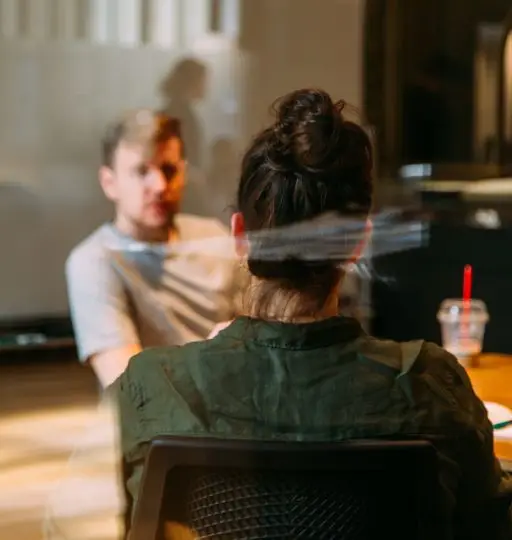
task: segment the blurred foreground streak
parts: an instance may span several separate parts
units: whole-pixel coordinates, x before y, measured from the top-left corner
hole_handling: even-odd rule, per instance
[[[335,261],[347,271],[340,293],[340,307],[343,315],[356,317],[368,330],[371,316],[371,281],[387,282],[388,276],[375,272],[372,262],[374,258],[424,247],[429,241],[428,223],[421,221],[414,212],[407,209],[390,208],[373,215],[371,224],[356,216],[348,218],[333,214],[327,214],[303,223],[249,233],[250,250],[251,258],[268,261],[282,261],[290,258],[303,260],[311,263]],[[202,258],[223,259],[236,258],[232,237],[221,236],[170,244],[150,244],[134,241],[124,250],[111,246],[112,265],[123,281],[137,298],[147,317],[162,331],[171,335],[176,331],[170,313],[159,312],[152,301],[152,288],[138,268],[147,257],[170,258],[177,255],[192,257],[199,254]],[[354,263],[354,252],[360,253],[361,257]]]
[[[115,404],[104,401],[95,409],[90,411],[88,426],[77,440],[76,447],[68,463],[65,476],[54,485],[48,500],[43,527],[44,540],[117,540],[121,538],[123,527],[123,513],[124,503],[119,474],[120,453],[118,449]]]

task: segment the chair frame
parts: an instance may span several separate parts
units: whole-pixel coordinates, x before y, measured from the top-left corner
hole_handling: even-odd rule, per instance
[[[154,504],[155,500],[162,500],[168,474],[174,467],[208,467],[268,470],[328,471],[341,474],[345,471],[400,470],[406,468],[413,471],[416,477],[416,495],[423,508],[433,504],[439,489],[438,478],[438,458],[436,449],[427,441],[368,440],[324,443],[238,440],[213,438],[161,436],[152,440],[145,464],[139,495],[129,536],[129,540],[155,540],[157,536],[161,507]]]

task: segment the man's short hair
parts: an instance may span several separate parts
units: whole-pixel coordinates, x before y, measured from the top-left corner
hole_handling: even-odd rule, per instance
[[[181,140],[182,154],[184,157],[184,152],[183,141],[181,133],[181,124],[179,120],[164,113],[154,111],[147,109],[140,109],[138,110],[129,112],[108,127],[102,142],[102,165],[108,167],[112,167],[116,150],[121,142],[125,142],[135,144],[141,144],[150,151],[157,145],[173,138]]]

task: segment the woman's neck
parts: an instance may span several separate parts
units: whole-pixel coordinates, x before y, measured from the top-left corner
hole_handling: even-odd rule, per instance
[[[337,316],[339,313],[339,305],[338,286],[333,288],[326,301],[322,306],[310,310],[304,307],[314,304],[314,298],[309,294],[298,292],[292,292],[280,290],[266,294],[266,290],[268,291],[269,284],[253,277],[249,288],[250,302],[250,307],[248,311],[249,316],[255,318],[263,318],[267,320],[290,323],[305,323],[323,320]],[[268,305],[261,305],[265,303]]]

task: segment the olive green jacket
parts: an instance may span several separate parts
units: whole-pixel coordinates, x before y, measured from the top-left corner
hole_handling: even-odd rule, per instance
[[[301,325],[261,321],[240,317],[214,339],[174,348],[161,348],[146,350],[132,359],[127,370],[111,388],[118,395],[123,456],[129,468],[128,489],[136,499],[145,456],[151,439],[158,435],[190,435],[273,440],[316,441],[396,437],[426,439],[434,444],[440,456],[440,479],[444,505],[459,538],[512,538],[510,515],[505,509],[494,508],[492,519],[486,517],[496,497],[509,487],[509,479],[502,471],[493,453],[493,432],[484,406],[476,396],[466,373],[453,356],[434,344],[421,341],[402,343],[378,340],[366,334],[356,320],[342,317]]]

